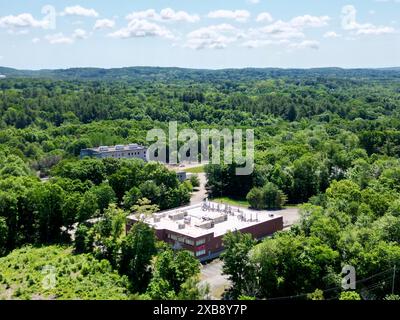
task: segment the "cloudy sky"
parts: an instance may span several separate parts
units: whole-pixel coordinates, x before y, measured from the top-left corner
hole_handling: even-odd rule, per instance
[[[30,0],[4,1],[0,1],[0,65],[28,69],[77,67],[168,66],[203,68],[252,67],[371,67],[400,66],[400,0],[212,0]]]

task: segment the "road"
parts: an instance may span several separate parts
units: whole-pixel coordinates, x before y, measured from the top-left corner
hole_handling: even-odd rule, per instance
[[[209,284],[211,299],[216,300],[220,300],[225,290],[230,287],[231,283],[226,276],[222,274],[223,261],[217,259],[207,264],[202,265],[201,274],[201,283],[207,283]],[[284,230],[291,229],[289,227],[299,222],[300,217],[298,208],[288,208],[278,211],[274,211],[274,213],[283,216],[284,224]]]
[[[278,211],[274,212],[279,215],[282,215],[283,217],[284,228],[287,228],[299,222],[300,220],[299,208],[288,208]]]
[[[206,182],[207,184],[206,174],[204,173],[197,173],[199,174],[195,174],[199,177],[200,183],[200,187],[195,189],[195,190],[192,194],[190,202],[191,205],[194,205],[202,202],[207,197]]]
[[[222,270],[223,262],[218,259],[202,266],[201,273],[201,283],[203,284],[208,283],[210,290],[211,300],[220,300],[225,290],[225,289],[229,288],[231,284],[226,275],[222,275]]]

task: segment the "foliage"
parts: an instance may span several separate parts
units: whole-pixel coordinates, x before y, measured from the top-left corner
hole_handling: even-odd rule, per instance
[[[307,299],[310,300],[324,300],[324,295],[322,290],[318,289],[317,289],[312,293],[307,295]]]
[[[203,289],[199,288],[199,282],[196,277],[200,271],[200,265],[197,259],[192,256],[188,251],[173,251],[172,249],[168,248],[157,255],[153,264],[153,274],[147,293],[152,299],[163,299],[167,298],[178,297],[181,299],[188,299],[187,294],[191,295],[198,299],[206,293]]]
[[[194,174],[192,174],[190,178],[190,182],[193,187],[196,188],[200,187],[200,181],[198,175]]]
[[[225,250],[222,255],[222,259],[224,263],[223,268],[223,273],[229,276],[229,280],[232,281],[232,290],[228,294],[231,298],[235,299],[242,295],[256,296],[254,290],[258,289],[255,283],[255,267],[251,262],[250,255],[249,253],[255,242],[250,234],[243,234],[239,232],[234,233],[230,232],[223,237],[223,242]]]
[[[287,201],[287,197],[282,191],[278,189],[276,185],[272,183],[268,183],[262,188],[256,187],[250,190],[246,198],[249,202],[252,208],[260,210],[261,209],[281,209]]]
[[[352,291],[345,291],[347,292],[342,292],[340,295],[339,300],[361,300],[361,299],[360,295],[356,292]]]
[[[121,274],[127,275],[131,283],[134,292],[138,292],[142,293],[146,290],[150,277],[150,271],[149,269],[152,257],[156,253],[155,238],[154,230],[146,224],[142,222],[139,222],[133,225],[126,238],[123,239],[121,250],[121,255],[119,267]]]
[[[95,259],[90,255],[73,255],[70,247],[49,246],[48,247],[38,248],[25,247],[14,251],[6,257],[0,258],[0,299],[49,299],[72,300],[78,299],[87,300],[126,300],[131,298],[128,288],[128,281],[112,269],[111,265],[105,260],[100,261]],[[51,278],[48,282],[45,278],[51,276],[51,269],[55,274],[55,288],[43,284],[51,284]]]
[[[77,69],[29,72],[0,67],[0,73],[8,75],[0,84],[0,256],[27,244],[37,245],[72,242],[70,236],[75,230],[74,249],[109,261],[110,265],[129,276],[133,291],[148,292],[163,298],[185,298],[181,295],[196,296],[195,278],[186,279],[179,287],[170,283],[171,278],[150,281],[151,260],[157,256],[153,234],[143,228],[125,238],[119,234],[123,227],[121,208],[145,214],[189,204],[191,188],[197,183],[180,183],[175,172],[169,171],[161,164],[132,160],[78,158],[81,148],[137,142],[146,145],[146,133],[153,128],[166,129],[168,121],[179,121],[179,129],[189,128],[199,132],[204,128],[255,129],[255,171],[250,176],[236,176],[237,163],[204,166],[208,181],[207,187],[211,197],[227,199],[248,206],[246,195],[254,208],[280,208],[286,200],[290,204],[310,203],[301,206],[301,222],[286,234],[278,234],[257,244],[242,235],[228,236],[229,256],[225,256],[225,271],[234,282],[229,297],[249,296],[259,298],[312,294],[319,287],[326,299],[339,298],[340,290],[326,290],[340,287],[340,272],[343,265],[357,265],[357,278],[365,279],[400,265],[399,232],[400,202],[400,97],[398,69],[346,70],[336,69],[290,70],[262,69],[227,70],[188,70],[172,68]],[[370,299],[382,299],[392,292],[388,281],[380,280],[372,287],[364,282],[358,291]],[[150,199],[151,203],[137,203],[142,198]],[[204,170],[200,167],[192,170],[197,173]],[[396,295],[400,285],[396,279]],[[149,294],[136,297],[149,298]]]

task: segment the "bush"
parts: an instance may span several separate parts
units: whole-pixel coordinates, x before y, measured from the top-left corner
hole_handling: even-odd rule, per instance
[[[247,200],[250,204],[251,208],[255,209],[260,210],[264,208],[264,197],[263,190],[260,188],[255,188],[251,189],[246,198]]]
[[[251,189],[246,198],[250,204],[253,209],[261,210],[262,209],[268,209],[270,210],[281,209],[287,201],[286,195],[280,190],[278,188],[275,184],[271,183],[267,183],[263,188],[255,188]]]
[[[352,291],[345,291],[347,292],[342,292],[340,295],[339,300],[361,300],[361,299],[360,295],[356,292]]]
[[[191,174],[190,181],[191,183],[194,188],[196,188],[200,187],[200,181],[198,175],[193,174],[192,176]]]

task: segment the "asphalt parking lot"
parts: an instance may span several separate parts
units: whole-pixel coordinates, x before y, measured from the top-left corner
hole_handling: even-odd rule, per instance
[[[201,279],[202,283],[208,283],[210,288],[210,294],[213,299],[220,299],[226,289],[230,287],[230,282],[225,275],[222,275],[222,266],[223,264],[221,260],[218,259],[202,266],[201,275]]]

